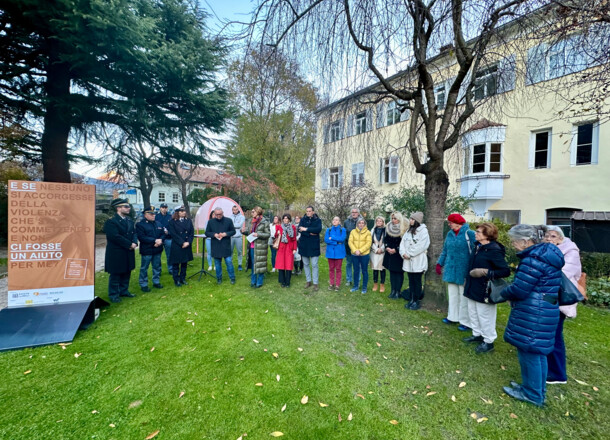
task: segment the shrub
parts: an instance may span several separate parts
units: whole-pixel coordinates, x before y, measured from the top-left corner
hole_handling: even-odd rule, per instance
[[[588,298],[586,301],[587,304],[599,307],[610,307],[610,277],[600,277],[602,278],[592,279],[587,278],[587,294]]]
[[[95,232],[98,233],[103,233],[103,227],[106,221],[112,217],[112,215],[107,213],[101,213],[96,215],[95,220]]]
[[[382,209],[390,208],[390,211],[398,211],[408,216],[410,213],[418,211],[425,212],[425,197],[423,188],[412,186],[399,189],[383,197],[381,205]],[[469,204],[473,200],[467,197],[463,197],[459,195],[448,193],[447,198],[445,211],[446,215],[455,212],[464,214],[470,212]]]
[[[597,253],[581,252],[582,271],[588,275],[591,278],[610,277],[610,254]]]
[[[512,247],[510,237],[509,239],[508,232],[512,226],[512,225],[505,223],[498,219],[494,219],[486,222],[492,223],[498,228],[499,232],[498,239],[497,241],[505,247],[506,251],[506,260],[511,268],[515,269],[519,262],[519,260],[516,256],[516,250]],[[482,222],[474,222],[470,224],[470,229],[475,230]]]

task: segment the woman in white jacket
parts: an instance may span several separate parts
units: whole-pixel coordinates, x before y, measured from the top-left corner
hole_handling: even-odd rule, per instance
[[[404,258],[403,269],[407,273],[409,281],[409,290],[411,301],[404,306],[411,310],[417,310],[421,307],[420,302],[422,298],[422,281],[423,273],[427,270],[428,266],[427,250],[430,244],[430,240],[427,228],[423,221],[423,212],[415,212],[410,215],[410,226],[403,237],[400,246],[400,255]]]

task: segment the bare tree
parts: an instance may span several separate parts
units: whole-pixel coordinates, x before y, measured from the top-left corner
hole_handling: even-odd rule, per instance
[[[349,217],[350,212],[353,207],[358,207],[361,213],[369,213],[379,206],[375,205],[378,200],[376,192],[370,183],[364,183],[358,186],[348,185],[342,186],[324,191],[316,202],[316,208],[320,216],[327,225],[330,225],[333,217],[338,216],[343,221]]]
[[[402,133],[401,148],[408,151],[415,172],[423,176],[426,201],[426,223],[431,234],[430,260],[435,261],[442,250],[445,207],[450,182],[445,166],[449,151],[455,147],[466,127],[467,122],[482,101],[475,102],[473,92],[477,86],[476,72],[492,58],[501,56],[501,51],[493,51],[499,44],[502,36],[499,26],[524,14],[539,3],[524,0],[486,1],[387,0],[382,2],[370,0],[267,0],[260,1],[250,25],[250,36],[268,46],[282,47],[283,51],[312,61],[311,69],[324,78],[324,82],[338,90],[337,81],[344,87],[363,91],[355,98],[361,102],[375,103],[390,99],[395,102],[400,112],[410,111],[409,129]],[[426,278],[428,292],[434,292],[433,300],[438,306],[446,302],[440,279],[431,270]],[[435,89],[440,84],[446,85],[444,109],[436,106]],[[445,52],[439,57],[430,56],[442,48]]]

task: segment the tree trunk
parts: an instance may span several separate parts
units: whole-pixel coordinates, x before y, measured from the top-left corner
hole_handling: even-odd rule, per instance
[[[181,180],[180,182],[182,198],[183,200],[183,204],[185,208],[187,215],[188,218],[191,218],[190,207],[188,200],[187,189],[187,183],[185,180]]]
[[[71,127],[71,109],[66,105],[70,92],[70,78],[68,65],[59,62],[54,49],[57,43],[49,42],[50,49],[49,62],[45,87],[47,102],[45,110],[43,134],[41,140],[41,146],[44,181],[71,183],[71,179],[69,167],[68,148],[68,139]]]
[[[449,183],[448,175],[441,166],[426,175],[425,186],[426,211],[424,220],[429,232],[431,241],[428,253],[429,268],[426,274],[425,281],[425,290],[426,302],[436,308],[446,309],[447,305],[447,299],[445,291],[445,287],[442,281],[442,277],[436,274],[435,267],[443,247],[444,239],[443,233],[444,229],[445,213],[445,209]]]
[[[140,183],[140,190],[142,195],[143,203],[143,209],[151,205],[150,201],[150,197],[152,192],[152,185],[147,181],[146,176],[146,168],[138,168],[138,176]]]

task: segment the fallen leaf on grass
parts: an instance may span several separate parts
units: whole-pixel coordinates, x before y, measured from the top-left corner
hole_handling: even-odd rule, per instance
[[[589,385],[585,382],[577,379],[574,379],[577,383],[581,385],[587,386]]]
[[[396,420],[390,420],[389,423],[394,425],[398,425],[400,423]]]
[[[348,421],[352,421],[353,417],[352,413],[350,412],[347,419]]]
[[[599,392],[599,388],[595,386],[594,385],[592,389],[597,392],[598,390]]]
[[[455,402],[456,402],[457,399],[456,399],[455,395],[452,395],[451,398],[452,401]]]
[[[255,339],[254,339],[253,338],[253,342],[257,343],[258,345],[259,341]]]
[[[276,379],[279,383],[280,379],[280,375],[278,375],[280,374],[276,375]]]
[[[160,430],[158,430],[148,435],[145,439],[145,440],[149,440],[155,437],[159,434]]]
[[[470,417],[474,419],[477,419],[478,418],[477,414],[473,412],[473,413],[470,414]]]
[[[322,402],[319,402],[320,407],[328,407],[329,405]]]
[[[432,391],[433,392],[428,392],[426,395],[426,396],[430,396],[436,394],[436,392]]]
[[[515,419],[519,418],[518,417],[516,414],[512,413],[509,414],[510,418]]]
[[[411,393],[414,395],[418,393],[418,392],[419,391],[415,390]]]
[[[493,402],[490,398],[489,400],[482,397],[481,398],[483,401],[484,402],[487,404],[492,405],[493,403]]]
[[[489,419],[486,417],[482,417],[477,419],[477,423],[481,423],[486,421]]]
[[[341,422],[342,420],[341,414],[339,412],[338,417],[338,421]]]
[[[303,348],[299,347],[296,349],[301,352],[303,351]]]
[[[112,423],[108,425],[110,426],[108,427],[115,428],[116,425]]]
[[[132,402],[131,402],[128,407],[130,409],[140,406],[142,404],[142,400],[137,400]]]
[[[365,359],[365,363],[368,364],[370,364],[370,361],[367,359]]]
[[[121,386],[121,385],[118,386],[112,391],[115,392],[122,387]]]
[[[455,370],[456,373],[459,374],[461,373],[461,370]]]
[[[386,360],[389,359],[384,355],[381,356]]]
[[[284,412],[286,410],[287,404],[284,404],[281,409],[281,412]]]
[[[362,394],[358,393],[357,392],[356,397],[359,397],[364,400],[365,398]]]
[[[279,354],[274,352],[273,354],[272,352],[272,356],[275,358],[278,358]]]
[[[503,365],[501,365],[501,369],[504,370],[506,370],[506,367]]]
[[[28,370],[26,371],[22,374],[26,375],[31,373],[32,371],[33,370]]]
[[[300,401],[303,405],[308,403],[308,396],[306,395],[304,395],[301,399]]]
[[[74,357],[77,358],[83,354],[81,353],[76,353],[75,352]]]
[[[150,350],[150,352],[153,352],[155,349],[155,347],[152,347]]]
[[[462,381],[458,386],[458,388],[462,388],[466,386],[466,382]]]
[[[256,383],[255,386],[257,386],[262,387],[263,385],[263,383]]]
[[[281,432],[279,431],[275,431],[270,434],[273,437],[279,437],[285,435]]]
[[[381,344],[378,342],[376,342],[376,345],[379,347],[381,347]]]
[[[91,411],[92,414],[96,414],[99,412],[96,410]]]
[[[184,390],[183,392],[182,390],[179,394],[179,398],[182,398],[185,394]]]

